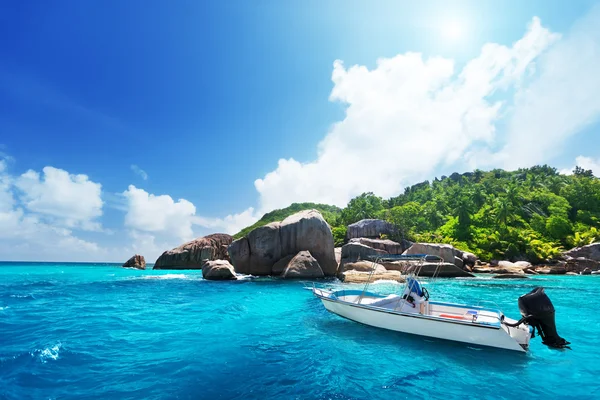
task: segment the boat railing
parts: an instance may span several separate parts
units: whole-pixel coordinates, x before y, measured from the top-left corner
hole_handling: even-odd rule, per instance
[[[439,262],[431,278],[436,278],[439,274],[443,260],[441,257],[427,254],[398,254],[394,255],[390,254],[378,254],[376,255],[366,257],[366,259],[371,261],[373,264],[366,283],[361,294],[357,300],[357,303],[360,304],[366,292],[375,272],[378,265],[383,262],[389,262],[404,261],[410,264],[403,272],[409,277],[418,277],[425,262],[428,261]],[[394,311],[398,308],[402,309],[407,300],[404,298],[400,298],[396,304]],[[401,292],[404,293],[409,283],[408,278]]]

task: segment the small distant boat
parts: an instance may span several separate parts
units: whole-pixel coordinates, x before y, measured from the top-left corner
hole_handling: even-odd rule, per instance
[[[320,299],[327,310],[342,317],[367,325],[390,330],[423,336],[523,352],[528,350],[530,341],[536,327],[545,345],[557,348],[567,347],[570,343],[559,336],[556,331],[553,305],[541,286],[519,298],[519,307],[523,318],[517,321],[506,317],[500,310],[476,306],[430,301],[429,293],[417,279],[421,266],[426,258],[430,261],[432,256],[424,255],[376,257],[370,260],[375,263],[363,290],[330,290],[313,286],[312,291],[315,296]],[[377,263],[402,260],[412,263],[412,267],[400,294],[383,295],[367,291]]]

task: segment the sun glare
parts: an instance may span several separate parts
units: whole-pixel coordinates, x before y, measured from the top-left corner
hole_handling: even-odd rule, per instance
[[[449,20],[444,23],[441,28],[441,32],[443,37],[448,40],[455,41],[459,40],[463,35],[463,27],[460,21],[454,20]]]

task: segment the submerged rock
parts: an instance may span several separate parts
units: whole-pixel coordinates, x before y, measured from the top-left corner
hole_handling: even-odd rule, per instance
[[[237,280],[233,266],[229,262],[225,260],[210,260],[205,263],[202,268],[202,274],[204,279],[211,280]]]
[[[191,241],[171,250],[164,252],[156,261],[153,269],[202,269],[202,267],[207,261],[220,259],[223,260],[228,260],[227,248],[232,242],[232,236],[225,234],[212,234]]]
[[[338,265],[335,259],[333,235],[329,226],[317,210],[307,210],[299,212],[288,217],[281,222],[275,222],[255,229],[249,233],[247,237],[236,240],[229,246],[228,251],[233,265],[237,273],[257,275],[274,275],[273,266],[286,256],[294,256],[301,251],[310,251],[311,255],[317,260],[325,276],[335,276]]]
[[[285,279],[308,279],[323,278],[324,274],[317,260],[313,257],[309,251],[301,251],[289,261],[288,265],[280,276]]]
[[[495,279],[528,279],[530,278],[525,275],[521,274],[516,274],[504,273],[506,274],[501,274],[493,276],[492,278]]]
[[[146,267],[146,262],[144,257],[140,255],[137,254],[133,256],[123,264],[123,267],[126,268],[145,269]]]

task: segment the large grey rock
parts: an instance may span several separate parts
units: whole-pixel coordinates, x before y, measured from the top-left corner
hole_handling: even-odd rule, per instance
[[[142,270],[146,268],[146,262],[144,257],[140,255],[137,254],[133,256],[123,264],[123,267],[126,268],[142,269]]]
[[[593,243],[589,245],[584,246],[571,249],[563,253],[564,255],[569,257],[576,258],[582,257],[588,259],[596,261],[600,261],[600,242],[596,242],[598,243]]]
[[[462,269],[464,268],[464,263],[463,258],[455,257],[454,257],[454,264],[458,267]]]
[[[377,219],[364,219],[355,223],[348,225],[347,230],[347,239],[358,238],[380,238],[383,233],[389,235],[394,233],[395,229],[393,225],[385,221]]]
[[[528,269],[532,267],[532,265],[530,262],[526,261],[518,261],[514,263],[516,266],[524,269]]]
[[[363,244],[355,242],[350,242],[342,247],[341,260],[342,263],[347,262],[354,262],[360,260],[369,260],[371,257],[388,255],[388,253],[382,250],[375,249]]]
[[[220,259],[228,259],[227,247],[232,243],[232,236],[225,234],[212,234],[191,241],[171,250],[164,252],[156,261],[153,269],[201,269],[206,261]]]
[[[350,262],[341,264],[340,269],[338,271],[338,275],[347,271],[352,270],[363,272],[370,272],[374,269],[374,273],[385,273],[387,270],[383,265],[376,263],[368,261],[357,261],[355,262]]]
[[[275,276],[281,275],[288,265],[294,256],[293,255],[289,255],[282,258],[273,265],[271,273],[274,277]]]
[[[299,212],[288,217],[281,222],[280,232],[281,242],[281,255],[287,255],[294,254],[305,250],[310,251],[311,255],[317,260],[325,276],[335,276],[338,264],[335,259],[334,248],[334,240],[330,227],[317,210],[309,210]]]
[[[239,239],[229,246],[229,254],[236,272],[257,275],[273,275],[273,265],[288,255],[294,256],[301,251],[309,251],[318,262],[325,276],[335,276],[338,265],[335,258],[333,236],[329,226],[317,210],[305,210],[292,215],[280,222],[276,222],[255,229],[248,234],[246,238]]]
[[[426,243],[415,243],[403,253],[409,255],[421,254],[425,254],[430,255],[437,256],[442,258],[444,262],[454,264],[456,257],[462,258],[462,252],[456,249],[452,246],[448,244]]]
[[[308,279],[323,278],[324,274],[317,260],[313,257],[309,251],[301,251],[296,256],[291,259],[286,268],[281,275],[282,278],[287,279]]]
[[[243,274],[250,274],[251,263],[250,262],[250,249],[249,242],[247,237],[243,237],[232,242],[232,243],[228,248],[228,252],[233,265],[236,272]]]
[[[401,254],[413,244],[408,241],[403,241],[403,243],[398,243],[391,240],[385,239],[356,238],[354,238],[349,241],[351,243],[359,243],[370,247],[376,249],[384,251],[390,254]]]
[[[203,278],[209,280],[233,280],[237,279],[235,273],[233,266],[229,262],[225,260],[212,260],[207,262],[202,266],[202,272]]]
[[[461,277],[475,277],[475,275],[463,270],[455,265],[451,263],[431,263],[423,263],[418,276],[425,277],[432,277],[434,276],[442,278]]]
[[[282,253],[280,238],[280,222],[274,222],[252,230],[248,235],[248,240],[250,252],[249,269],[249,274],[256,275],[271,275],[274,263],[281,259],[286,253]],[[232,258],[234,268],[236,265],[236,259]],[[240,272],[237,268],[236,271]]]
[[[474,254],[469,252],[463,251],[462,260],[463,258],[463,264],[472,267],[476,265],[478,261],[478,257]]]
[[[582,257],[574,258],[567,258],[566,265],[565,265],[567,272],[574,272],[579,273],[585,270],[585,269],[589,269],[593,271],[600,269],[600,262],[590,259]]]

